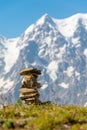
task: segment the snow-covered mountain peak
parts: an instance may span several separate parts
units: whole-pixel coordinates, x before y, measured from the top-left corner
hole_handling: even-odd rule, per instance
[[[79,13],[80,14],[76,14],[70,17],[62,19],[57,19],[53,18],[54,23],[56,23],[58,29],[61,33],[63,35],[66,37],[71,37],[75,34],[74,33],[78,27],[78,26],[82,26],[81,25],[85,27],[87,30],[87,14],[83,14]]]
[[[28,35],[31,33],[33,32],[31,31],[36,32],[34,31],[39,29],[36,29],[40,27],[44,24],[50,23],[48,24],[50,24],[52,20],[50,16],[49,18],[49,15],[47,13],[45,14],[38,20],[33,24],[27,28],[24,34],[27,36]]]
[[[47,21],[48,22],[50,23],[52,20],[50,16],[46,13],[47,14],[45,14],[38,20],[33,24],[26,29],[25,33],[26,35],[32,31],[36,26],[40,26],[44,24],[45,22],[45,25]]]
[[[43,41],[44,35],[52,35],[52,32],[56,32],[57,27],[56,24],[51,17],[47,14],[46,14],[44,15],[40,18],[40,19],[35,22],[35,24],[33,24],[25,31],[23,37],[24,35],[24,40],[27,41],[28,39],[33,40],[34,40],[38,41],[39,39],[38,37],[43,37],[42,38]],[[58,33],[58,30],[57,31]],[[41,40],[41,38],[40,39]]]
[[[49,23],[53,22],[52,21],[52,18],[47,14],[45,14],[35,23],[41,25],[48,22]]]
[[[79,19],[87,19],[87,13],[78,13],[74,15],[73,15],[68,18],[65,19],[74,19],[72,20]]]
[[[45,14],[38,20],[27,29],[25,31],[21,36],[17,38],[7,39],[0,37],[0,73],[0,95],[2,98],[2,92],[6,97],[8,102],[10,102],[9,93],[13,93],[15,90],[15,97],[19,97],[18,89],[20,88],[21,84],[21,79],[19,75],[20,70],[24,68],[33,67],[38,68],[43,71],[42,72],[41,76],[39,79],[42,85],[42,89],[39,90],[41,95],[40,99],[43,101],[47,101],[48,100],[53,101],[59,104],[73,104],[84,105],[87,101],[87,47],[87,14],[77,14],[68,18],[60,20],[51,17],[47,14]],[[0,103],[3,103],[3,101],[0,97]]]

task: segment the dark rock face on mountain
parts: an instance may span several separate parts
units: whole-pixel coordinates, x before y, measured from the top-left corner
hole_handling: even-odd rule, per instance
[[[39,90],[40,96],[41,94],[40,99],[42,102],[49,101],[55,102],[59,104],[70,104],[83,105],[87,106],[87,14],[78,14],[73,16],[66,19],[58,20],[50,17],[46,14],[47,15],[42,16],[37,22],[29,27],[20,37],[12,39],[7,39],[3,37],[0,37],[0,73],[0,104],[5,103],[16,103],[15,99],[19,99],[19,90],[21,85],[22,77],[20,78],[19,72],[24,68],[30,68],[32,67],[40,69],[42,73],[38,80],[41,84],[42,87]]]

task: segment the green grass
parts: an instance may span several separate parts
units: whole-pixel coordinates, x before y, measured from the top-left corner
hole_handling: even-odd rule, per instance
[[[11,105],[4,107],[2,108],[4,109],[0,109],[0,130],[9,129],[14,129],[19,130],[23,129],[32,130],[87,130],[87,107],[68,106],[58,106],[53,104],[35,105],[26,106],[22,105],[18,104],[20,105]]]

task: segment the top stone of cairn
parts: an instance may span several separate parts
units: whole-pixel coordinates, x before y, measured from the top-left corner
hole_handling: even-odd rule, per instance
[[[35,68],[29,68],[25,69],[24,68],[21,72],[20,70],[20,75],[28,75],[32,74],[39,75],[41,74],[41,70],[39,70]]]

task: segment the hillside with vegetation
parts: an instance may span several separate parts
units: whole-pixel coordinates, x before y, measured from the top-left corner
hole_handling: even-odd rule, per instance
[[[9,129],[14,130],[12,129],[21,130],[87,130],[87,107],[68,106],[59,106],[54,104],[46,103],[48,104],[36,105],[31,105],[29,106],[21,104],[11,105],[5,106],[4,105],[2,109],[0,109],[0,130],[5,129],[5,130]]]

